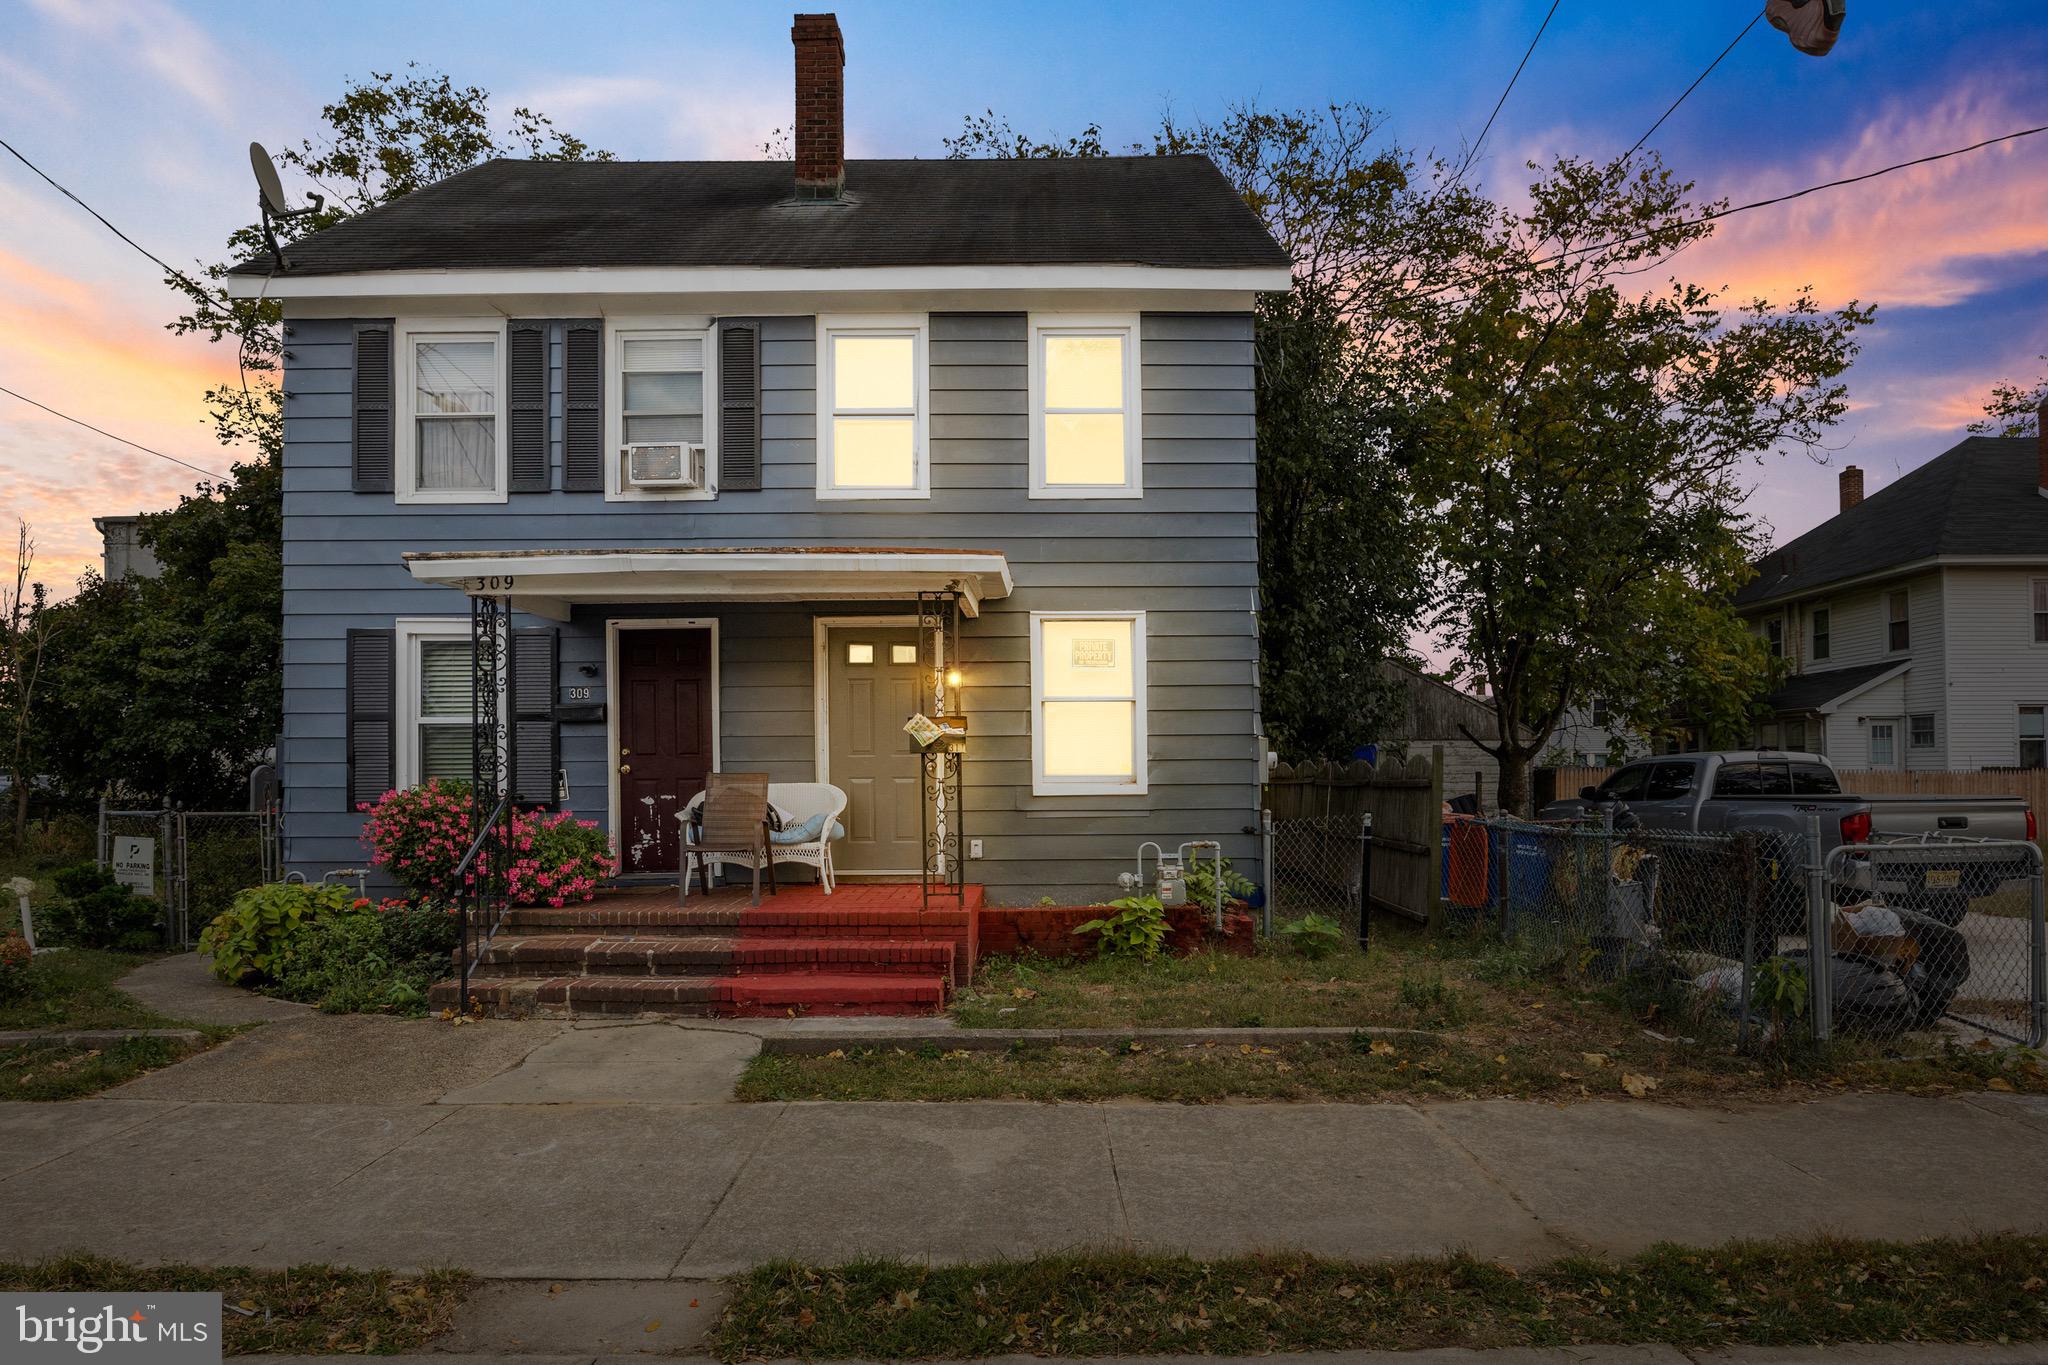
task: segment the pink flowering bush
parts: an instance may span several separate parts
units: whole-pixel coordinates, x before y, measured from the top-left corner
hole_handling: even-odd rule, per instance
[[[531,812],[515,816],[509,893],[512,902],[560,907],[571,900],[591,900],[601,879],[618,871],[607,839],[594,821],[576,819],[568,813]]]
[[[29,990],[31,953],[28,943],[21,935],[11,933],[0,939],[0,1002],[8,1002],[27,995]]]
[[[465,882],[474,880],[474,867],[459,880],[454,873],[474,838],[469,784],[457,781],[432,780],[420,786],[390,792],[375,804],[362,807],[369,814],[362,836],[375,864],[399,880],[414,901],[451,902],[459,898]],[[513,810],[508,894],[513,903],[543,903],[553,906],[591,899],[602,879],[617,872],[608,841],[594,821],[576,819],[571,814]]]

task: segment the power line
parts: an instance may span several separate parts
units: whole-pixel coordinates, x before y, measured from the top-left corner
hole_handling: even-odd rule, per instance
[[[1624,162],[1630,159],[1670,116],[1734,49],[1763,16],[1764,10],[1760,7],[1737,34],[1680,95],[1637,140],[1622,158]]]
[[[225,481],[228,476],[209,470],[106,431],[4,386],[0,386],[0,392],[73,424],[106,438],[214,479]]]
[[[1488,117],[1480,133],[1468,151],[1460,168],[1460,172],[1469,167],[1487,136],[1506,100],[1513,89],[1557,9],[1560,0],[1552,0],[1552,4]]]
[[[1554,264],[1585,254],[1627,244],[1659,233],[1721,220],[1745,212],[1793,201],[1816,193],[1868,181],[1903,170],[1960,156],[1984,148],[2048,132],[2048,123],[1993,137],[1968,145],[1899,162],[1862,173],[1812,185],[1791,192],[1721,209],[1671,224],[1565,250],[1548,257],[1542,257],[1420,291],[1417,297],[1428,297],[1457,288],[1474,285],[1520,270]]]
[[[137,251],[194,294],[212,300],[210,292],[184,272],[171,266],[125,233],[112,222],[73,192],[44,171],[5,139],[0,139],[0,147],[4,149],[40,178],[92,216],[122,241]]]

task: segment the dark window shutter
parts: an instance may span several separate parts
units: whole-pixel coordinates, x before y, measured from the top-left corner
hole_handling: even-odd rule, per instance
[[[559,734],[555,706],[558,687],[559,631],[551,627],[519,629],[512,632],[508,689],[513,732],[512,790],[514,800],[522,804],[553,804],[556,799],[556,777],[559,766]]]
[[[564,420],[563,487],[565,491],[601,491],[605,490],[603,438],[603,360],[602,322],[596,320],[583,320],[564,323]]]
[[[347,797],[350,810],[376,802],[394,786],[395,664],[395,632],[391,630],[350,629],[346,637],[346,719]]]
[[[509,489],[513,492],[545,492],[549,490],[547,324],[542,321],[513,320],[509,323],[507,353],[507,408],[509,424]]]
[[[718,486],[720,491],[749,491],[762,489],[761,386],[760,328],[755,321],[726,321],[720,328],[718,370],[719,377]]]
[[[357,323],[354,333],[354,370],[352,412],[352,488],[358,492],[392,492],[394,487],[393,367],[393,325],[389,322]]]

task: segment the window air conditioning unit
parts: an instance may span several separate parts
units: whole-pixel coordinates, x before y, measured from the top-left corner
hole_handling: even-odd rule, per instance
[[[621,448],[627,486],[635,488],[660,489],[700,489],[704,487],[705,465],[705,447],[701,444],[663,442],[659,443],[629,443]]]

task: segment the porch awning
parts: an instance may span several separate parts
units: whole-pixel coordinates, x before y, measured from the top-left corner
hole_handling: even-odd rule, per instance
[[[567,620],[570,607],[578,603],[870,601],[912,599],[920,592],[956,590],[963,614],[977,616],[981,601],[1007,597],[1014,585],[1004,555],[994,550],[843,547],[680,547],[536,550],[460,550],[405,553],[402,560],[415,580],[460,589],[473,596],[505,597],[517,609],[550,619]]]
[[[1765,698],[1765,705],[1778,714],[1832,713],[1843,703],[1877,685],[1905,672],[1910,665],[1908,661],[1888,661],[1869,665],[1804,673],[1793,676]]]

